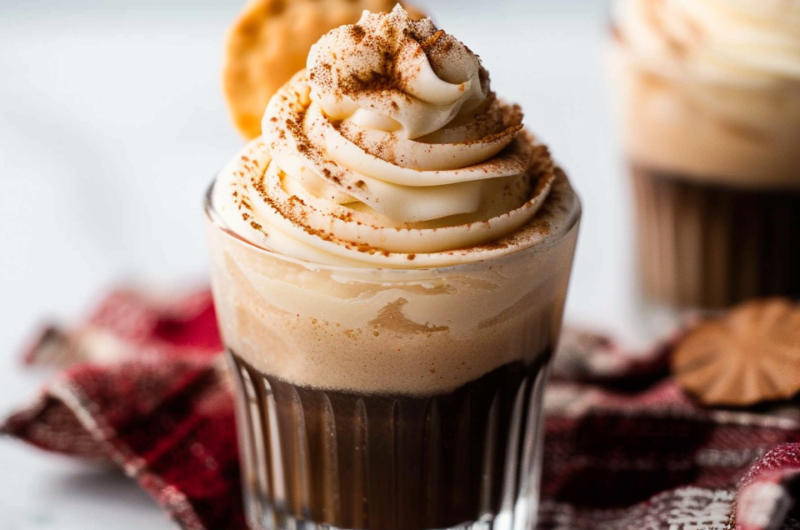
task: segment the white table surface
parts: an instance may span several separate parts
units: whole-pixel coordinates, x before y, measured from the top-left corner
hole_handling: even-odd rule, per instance
[[[25,372],[19,364],[19,352],[43,321],[75,321],[106,288],[122,281],[204,282],[207,268],[201,222],[201,196],[212,177],[242,143],[228,121],[219,88],[222,33],[241,5],[236,1],[102,2],[98,0],[1,1],[0,6],[0,349],[0,415],[31,398],[47,374]],[[567,321],[602,326],[630,338],[636,337],[627,192],[603,75],[602,54],[607,15],[605,2],[554,0],[478,2],[427,1],[439,25],[462,39],[484,59],[499,95],[524,105],[527,125],[547,141],[570,175],[584,202],[584,217],[567,310]],[[166,529],[175,527],[143,492],[122,475],[39,452],[12,440],[0,439],[0,528],[12,530]]]

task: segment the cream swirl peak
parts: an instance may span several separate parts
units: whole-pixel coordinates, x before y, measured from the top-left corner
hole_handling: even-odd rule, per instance
[[[307,61],[313,100],[317,101],[330,119],[350,121],[368,128],[395,131],[410,139],[421,137],[439,130],[453,120],[459,112],[468,113],[476,109],[485,99],[489,90],[489,79],[477,56],[457,39],[436,28],[430,19],[412,21],[399,5],[389,15],[364,13],[358,24],[339,27],[324,36],[311,48]]]
[[[540,226],[523,236],[518,233],[540,209],[556,181],[562,197],[569,186],[544,147],[523,130],[520,107],[501,103],[490,90],[489,77],[477,56],[455,38],[437,29],[430,20],[412,21],[399,5],[390,13],[365,13],[357,24],[340,27],[324,36],[310,51],[307,70],[301,71],[272,98],[263,117],[261,138],[250,143],[218,177],[213,196],[214,209],[227,228],[255,244],[308,261],[336,265],[395,267],[427,267],[453,265],[512,252],[544,236]]]
[[[627,49],[643,67],[657,69],[660,74],[668,73],[675,77],[750,87],[800,82],[800,0],[617,0],[615,6],[615,22],[620,37],[625,41]]]

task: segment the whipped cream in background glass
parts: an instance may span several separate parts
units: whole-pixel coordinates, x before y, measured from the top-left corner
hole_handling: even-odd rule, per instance
[[[751,297],[771,295],[800,296],[800,235],[800,4],[798,0],[615,0],[610,68],[622,124],[623,138],[632,169],[636,204],[640,275],[645,296],[670,310],[677,308],[718,309]]]
[[[752,188],[800,188],[800,151],[797,147],[800,136],[800,0],[617,0],[614,4],[613,78],[624,120],[625,141],[632,160],[668,171],[680,172],[688,178]]]
[[[248,144],[220,174],[209,193],[207,230],[212,259],[212,280],[221,331],[238,385],[239,420],[250,525],[259,529],[300,524],[380,530],[467,527],[480,520],[501,529],[535,524],[540,452],[540,404],[548,362],[558,339],[580,217],[580,204],[564,173],[553,162],[547,149],[522,128],[522,110],[497,99],[478,57],[455,38],[436,28],[430,20],[412,21],[400,6],[390,13],[365,13],[358,24],[340,27],[324,36],[311,50],[306,66],[272,98],[264,115],[262,137]]]

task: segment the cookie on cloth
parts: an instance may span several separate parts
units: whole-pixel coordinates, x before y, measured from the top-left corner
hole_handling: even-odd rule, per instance
[[[790,398],[800,391],[800,305],[787,299],[771,298],[743,303],[716,319],[705,321],[692,330],[678,343],[671,360],[671,370],[681,387],[705,405],[746,406],[762,402]]]
[[[397,0],[251,0],[244,8],[229,30],[226,41],[223,71],[223,89],[232,119],[236,127],[246,139],[253,139],[261,134],[261,120],[269,99],[290,77],[303,68],[310,48],[322,35],[341,25],[357,23],[365,9],[373,12],[391,11]],[[414,19],[425,16],[412,8],[405,6]]]

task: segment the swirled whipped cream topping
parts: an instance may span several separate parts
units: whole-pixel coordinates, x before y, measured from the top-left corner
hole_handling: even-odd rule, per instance
[[[335,28],[310,49],[306,70],[299,72],[270,101],[262,122],[262,137],[247,145],[218,177],[212,201],[221,222],[238,235],[258,245],[294,257],[322,264],[413,268],[451,265],[510,253],[532,242],[516,233],[534,217],[556,179],[556,171],[545,146],[537,145],[522,127],[522,114],[518,106],[501,103],[490,89],[489,77],[478,57],[454,37],[436,28],[430,20],[412,21],[400,5],[390,13],[365,13],[357,24]]]
[[[618,0],[615,4],[615,24],[628,49],[642,66],[679,78],[753,87],[800,82],[800,0]]]

